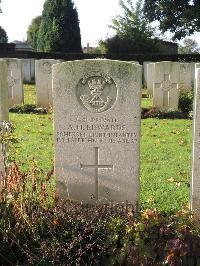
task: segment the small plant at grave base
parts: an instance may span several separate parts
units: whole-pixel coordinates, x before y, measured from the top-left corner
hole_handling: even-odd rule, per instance
[[[22,105],[16,105],[10,108],[9,111],[12,113],[18,113],[31,114],[29,113],[38,114],[46,114],[48,113],[46,108],[40,108],[38,107],[34,104],[24,104]]]
[[[185,113],[189,114],[193,109],[193,91],[191,90],[188,92],[181,92],[179,98],[179,109],[184,113]]]

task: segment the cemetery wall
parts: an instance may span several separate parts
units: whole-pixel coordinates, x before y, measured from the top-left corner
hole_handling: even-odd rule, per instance
[[[17,51],[17,52],[10,50],[11,51],[6,51],[2,49],[0,49],[0,58],[24,58],[45,59],[62,59],[66,61],[77,60],[92,59],[101,58],[105,58],[114,60],[129,61],[137,61],[142,64],[145,61],[150,61],[154,62],[163,61],[169,61],[190,62],[199,62],[200,60],[200,54],[145,54],[90,54],[78,53],[80,54],[72,53],[43,53],[39,52],[23,51]]]

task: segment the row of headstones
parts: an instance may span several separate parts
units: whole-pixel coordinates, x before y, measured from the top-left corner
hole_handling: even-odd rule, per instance
[[[180,92],[187,92],[193,88],[195,81],[195,68],[199,67],[200,64],[190,63],[183,63],[164,61],[163,62],[149,63],[143,63],[144,86],[146,85],[148,94],[153,97],[153,106],[161,110],[173,109],[178,110],[178,103]],[[52,65],[61,62],[61,60],[45,59],[35,61],[36,93],[37,106],[40,107],[47,108],[52,107],[53,103],[52,92]],[[9,73],[8,77],[9,89],[9,106],[11,107],[16,104],[22,104],[24,99],[22,83],[22,76],[24,59],[7,59]]]
[[[140,125],[141,109],[140,105],[141,97],[142,75],[142,67],[138,64],[118,61],[106,60],[85,60],[81,61],[73,61],[54,65],[52,74],[53,94],[55,150],[55,175],[57,180],[59,195],[63,197],[68,197],[75,200],[89,202],[96,200],[106,202],[129,202],[135,205],[138,200],[140,183],[139,179],[140,135]],[[191,186],[192,209],[197,209],[200,215],[200,123],[200,69],[196,68],[196,82],[195,104],[195,110],[193,148],[193,172]],[[1,120],[8,120],[8,106],[6,102],[8,98],[7,79],[7,64],[4,60],[0,60],[0,100]]]
[[[187,92],[193,89],[195,82],[195,67],[197,68],[200,64],[190,63],[182,63],[166,61],[161,62],[143,64],[143,74],[145,77],[145,72],[147,73],[146,77],[147,91],[149,95],[153,97],[153,106],[161,110],[178,109],[179,96],[181,92]],[[52,92],[52,77],[51,73],[52,65],[62,61],[56,60],[37,60],[36,63],[36,80],[37,102],[37,106],[42,107],[48,108],[53,105]],[[131,63],[137,63],[136,61]],[[146,72],[145,67],[147,70]],[[144,84],[145,86],[145,79]]]
[[[48,108],[52,106],[53,102],[52,95],[52,65],[61,62],[60,60],[54,60],[51,59],[47,60],[41,60],[31,61],[31,64],[34,62],[36,67],[34,68],[36,76],[36,103],[38,107]],[[24,63],[29,64],[30,62],[25,59],[5,59],[7,65],[7,69],[8,75],[7,73],[8,83],[8,89],[9,107],[20,104],[24,104],[23,78],[24,74],[24,69],[28,69]]]

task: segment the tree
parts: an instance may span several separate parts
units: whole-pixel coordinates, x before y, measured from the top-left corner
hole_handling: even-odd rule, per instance
[[[45,0],[44,7],[42,15],[41,23],[38,35],[37,46],[38,51],[47,52],[82,52],[80,30],[79,25],[78,14],[76,9],[72,0]]]
[[[8,39],[6,31],[0,26],[0,43],[7,43],[8,41]]]
[[[200,47],[199,47],[197,42],[194,40],[187,38],[183,41],[183,45],[180,45],[179,48],[179,53],[182,54],[190,54],[199,53],[200,51]]]
[[[122,16],[118,16],[111,22],[113,23],[110,27],[116,31],[116,35],[114,37],[106,39],[105,41],[100,41],[99,46],[108,53],[154,53],[159,51],[159,42],[157,38],[155,38],[153,28],[149,24],[145,17],[143,15],[140,2],[139,0],[136,4],[136,8],[134,8],[131,0],[126,0],[126,3],[121,0],[120,4],[124,12]]]
[[[27,35],[27,43],[29,43],[36,52],[37,50],[37,43],[39,30],[41,22],[41,18],[43,17],[40,16],[38,16],[34,18],[28,28]]]
[[[184,37],[192,34],[200,29],[200,0],[164,0],[166,1],[160,0],[144,0],[144,12],[148,18],[149,22],[158,21],[159,23],[159,27],[162,33],[169,31],[173,34],[173,40],[180,39]]]

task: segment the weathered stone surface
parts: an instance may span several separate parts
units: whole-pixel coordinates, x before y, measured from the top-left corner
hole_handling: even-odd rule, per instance
[[[8,87],[7,72],[8,74],[7,64],[6,60],[4,60],[0,59],[0,134],[2,133],[3,127],[3,121],[8,121],[9,117],[9,112],[8,93]],[[5,145],[2,143],[0,143],[0,180],[2,175],[3,174],[5,173],[4,162],[4,155]]]
[[[7,63],[5,60],[1,59],[0,60],[0,121],[8,121],[9,117],[9,111],[8,94],[8,85],[7,74],[8,72],[7,67]]]
[[[199,67],[196,71],[195,98],[194,112],[193,133],[193,159],[192,172],[191,193],[191,206],[192,210],[196,212],[200,219],[200,69]]]
[[[48,108],[52,107],[53,103],[52,94],[52,65],[60,62],[59,60],[49,59],[43,59],[39,60],[36,60],[35,63],[35,72],[36,90],[36,94],[37,106],[39,107]]]
[[[23,84],[22,79],[22,60],[20,59],[13,59],[8,58],[10,59],[6,59],[8,68],[8,88],[9,106],[11,107],[18,104],[23,104],[24,100]]]
[[[170,109],[177,110],[178,108],[179,93],[180,63],[176,62],[172,62],[164,61],[163,62],[159,62],[155,63],[154,75],[153,94],[153,106],[158,108],[162,110],[168,110]]]
[[[147,76],[148,72],[147,68],[148,70],[148,65],[152,62],[146,61],[144,62],[143,63],[143,87],[147,88],[147,81],[148,77]]]
[[[147,91],[150,96],[153,96],[153,86],[154,82],[155,70],[155,63],[150,63],[148,64],[147,65]]]
[[[34,81],[35,77],[35,59],[22,59],[22,71],[23,81],[26,82],[30,82]]]
[[[126,62],[107,60],[85,60],[81,61],[75,61],[58,64],[53,66],[53,86],[55,138],[55,173],[58,183],[58,190],[61,197],[67,197],[79,201],[90,202],[96,200],[103,202],[110,201],[118,202],[127,201],[135,204],[138,199],[139,189],[139,153],[140,131],[140,118],[141,112],[140,108],[142,69],[141,65]]]
[[[193,86],[193,64],[191,63],[180,63],[180,75],[179,88],[181,92],[187,92],[191,90]]]
[[[195,66],[194,70],[195,68],[194,73],[194,78],[196,79],[198,69],[200,68],[200,63],[196,63]]]

